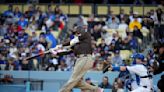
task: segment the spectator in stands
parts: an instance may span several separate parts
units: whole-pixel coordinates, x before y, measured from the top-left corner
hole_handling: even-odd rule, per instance
[[[101,42],[98,47],[99,51],[104,51],[109,48],[108,47],[106,44],[104,39],[101,39]]]
[[[30,32],[35,32],[38,28],[38,22],[37,24],[38,19],[35,18],[39,16],[35,15],[37,16],[33,15],[29,21],[28,25],[29,23],[27,30],[32,31]]]
[[[138,15],[138,12],[133,11],[135,12],[130,11],[130,17],[129,15],[130,22],[134,22],[132,21],[137,20],[140,24],[142,21],[142,17],[141,19]]]
[[[31,42],[35,42],[39,40],[39,38],[36,33],[37,32],[32,32],[32,36],[28,37],[32,39],[29,39],[28,43],[29,42],[30,43]],[[31,43],[31,44],[32,44],[33,43]]]
[[[12,33],[13,29],[13,24],[8,24],[8,26],[7,31],[11,33]]]
[[[153,19],[153,20],[155,24],[159,23],[157,15],[157,14],[153,9],[151,10],[150,11],[150,18]]]
[[[94,86],[96,86],[92,83],[91,78],[87,77],[89,78],[84,79],[86,80],[84,81],[90,85]],[[94,91],[88,90],[81,90],[81,92],[92,92]]]
[[[128,20],[129,18],[129,23],[128,24],[133,21],[133,19],[134,15],[132,10],[130,11],[129,12],[129,16]]]
[[[50,19],[53,23],[54,22],[56,18],[56,14],[52,11],[49,11],[48,14],[49,21]]]
[[[119,78],[115,78],[115,80],[113,84],[112,92],[124,92],[124,85],[121,79]]]
[[[53,55],[49,61],[49,64],[47,68],[46,67],[46,71],[53,71],[51,70],[56,71],[58,68],[58,60],[55,58],[53,58]]]
[[[40,67],[39,66],[38,60],[36,59],[31,60],[30,61],[32,64],[32,70],[39,70]]]
[[[43,12],[40,6],[37,6],[35,10],[35,13],[42,13]]]
[[[102,57],[101,59],[102,54],[98,59],[98,61],[96,63],[96,69],[94,70],[101,71],[103,70],[104,63]]]
[[[159,67],[157,71],[155,71],[155,74],[158,74],[164,71],[164,67],[163,69],[164,65],[164,61],[163,63],[164,59],[164,56],[163,58],[164,54],[164,41],[163,40],[161,41],[156,42],[158,43],[154,43],[153,49],[154,47],[154,53],[156,54],[156,58],[159,63]]]
[[[11,25],[10,27],[10,24],[6,30],[7,33],[4,35],[4,39],[11,39],[15,37],[12,37],[16,35],[10,30]]]
[[[45,14],[42,14],[46,17],[49,17],[51,13],[52,15],[53,12],[51,4],[50,6],[49,4],[47,10]]]
[[[46,31],[48,32],[45,34],[46,41],[50,44],[48,44],[48,48],[54,48],[57,44],[57,40],[54,36],[50,31]]]
[[[137,27],[139,26],[134,26],[133,35],[135,37],[139,37],[137,38],[143,39],[143,35],[139,28]]]
[[[16,7],[13,13],[14,13],[14,17],[16,18],[20,18],[22,15],[22,13],[19,9],[19,7]]]
[[[124,20],[126,24],[129,24],[130,22],[129,15],[125,15],[123,19],[120,21]]]
[[[6,70],[14,70],[14,63],[13,65],[14,60],[14,56],[10,56],[6,65],[5,71]]]
[[[85,79],[86,83],[87,83],[94,86],[96,85],[92,83],[91,78],[90,79],[89,77]]]
[[[91,35],[93,36],[95,41],[97,41],[100,37],[101,39],[101,31],[99,30],[101,30],[99,26],[100,25],[94,25],[93,32]]]
[[[85,16],[80,15],[78,18],[78,20],[74,23],[78,26],[84,27],[82,26],[86,24],[87,24],[87,20],[83,17]]]
[[[115,15],[110,15],[108,19],[107,20],[107,24],[108,28],[112,27],[109,25],[112,23],[116,25],[116,23],[118,25],[120,21],[119,20]],[[116,26],[116,27],[117,27],[118,26]]]
[[[112,22],[106,26],[108,26],[108,28],[113,29],[117,29],[118,27],[118,23],[117,23],[115,18],[117,17],[112,17]]]
[[[8,49],[8,45],[7,47],[5,39],[1,39],[0,46],[0,51],[4,56],[5,57],[7,57]],[[6,59],[7,58],[5,58],[5,59]]]
[[[104,67],[103,65],[104,69],[108,64],[112,64],[112,55],[113,54],[109,53],[106,59],[105,61],[104,59]]]
[[[47,17],[43,19],[41,25],[40,24],[41,30],[42,32],[46,33],[47,29],[48,31],[50,26],[47,24],[48,18]]]
[[[94,40],[92,40],[92,45],[93,53],[96,54],[98,53],[97,44],[96,46],[96,41]]]
[[[60,8],[59,17],[61,22],[64,22],[65,25],[68,21],[68,16],[67,15],[63,13],[63,12]]]
[[[6,60],[5,62],[3,54],[0,53],[0,70],[5,70],[6,64]]]
[[[121,50],[122,49],[122,45],[123,41],[122,39],[126,39],[122,37],[123,38],[119,37],[117,41],[116,41],[114,45],[115,45],[114,48],[116,50]]]
[[[150,26],[148,22],[148,18],[143,18],[142,24],[142,28],[150,29]]]
[[[28,38],[28,34],[26,33],[24,29],[18,33],[18,36],[17,40],[24,43],[26,42]]]
[[[132,35],[134,34],[130,33],[129,33],[127,39],[128,44],[127,45],[128,48],[126,49],[131,48],[129,49],[136,50],[138,45],[137,39]],[[129,47],[129,46],[130,46],[131,47]]]
[[[30,47],[29,51],[30,49],[30,52],[29,52],[31,56],[38,54],[39,52],[36,45],[37,45],[37,42],[33,42],[32,46],[31,44]],[[38,57],[37,59],[36,57],[36,61],[35,58],[33,61],[34,65],[34,69],[38,70],[38,67],[42,65],[39,64],[41,64]]]
[[[131,48],[130,44],[130,40],[132,37],[131,35],[130,38],[128,34],[127,38],[126,38],[123,40],[120,48],[124,50],[130,50]]]
[[[91,14],[88,18],[87,23],[88,21],[88,31],[90,32],[93,28],[96,23],[95,21],[95,17],[94,14]]]
[[[128,26],[124,19],[121,19],[121,23],[119,24],[118,29],[125,30],[126,31],[128,27]]]
[[[64,59],[61,59],[59,62],[58,70],[56,71],[67,71],[67,69],[68,71],[67,66]]]
[[[45,49],[48,48],[48,43],[45,38],[45,35],[42,36],[41,34],[39,37],[39,43],[43,45]]]
[[[148,62],[154,61],[154,54],[153,50],[150,49],[147,54],[147,57],[146,58]]]
[[[23,29],[24,29],[28,26],[28,22],[25,18],[24,16],[21,16],[20,20],[16,23],[18,23],[18,27],[19,26]]]
[[[106,20],[108,22],[112,17],[113,10],[112,12],[109,8],[108,13]],[[109,23],[111,23],[110,21]]]
[[[111,41],[110,39],[110,45],[116,46],[115,45],[115,44],[119,37],[118,32],[114,31],[116,32],[113,32],[111,39],[110,37]],[[113,50],[112,47],[111,50]]]
[[[141,23],[136,19],[138,18],[134,18],[134,21],[129,24],[129,27],[130,31],[133,31],[135,26],[137,26],[138,29],[141,29],[142,27]]]
[[[4,25],[2,24],[2,20],[0,20],[1,21],[0,24],[0,36],[2,36],[6,34],[6,31]]]
[[[121,22],[118,27],[118,33],[121,38],[124,39],[127,37],[127,33],[126,33],[128,29],[128,26],[125,22],[123,18],[121,21]]]
[[[106,52],[107,54],[109,49],[109,48],[107,44],[106,44],[104,39],[101,39],[101,42],[98,47],[98,52],[99,50],[102,60],[104,60],[107,56]]]
[[[120,66],[125,64],[124,63],[120,55],[120,51],[119,50],[115,50],[114,53],[114,57],[112,59],[112,64],[116,66]]]
[[[67,66],[68,71],[72,71],[75,61],[75,55],[73,54],[69,54],[71,55],[66,55],[65,58]]]
[[[18,49],[17,49],[15,45],[14,47],[14,44],[12,42],[10,43],[9,54],[13,54],[17,53]]]
[[[13,17],[14,13],[13,15],[12,6],[10,4],[8,7],[8,10],[4,11],[3,15],[6,17]]]
[[[107,32],[107,28],[108,30],[107,26],[104,26],[101,31],[101,38],[104,39],[106,44],[109,45],[111,42],[111,36],[109,32]]]
[[[91,14],[88,18],[89,23],[90,21],[94,21],[95,19],[95,18],[94,14]]]
[[[20,45],[18,49],[19,53],[18,51],[19,59],[20,60],[21,60],[27,56],[25,55],[27,55],[25,51],[25,47],[21,44],[21,47]]]
[[[150,31],[153,30],[154,30],[154,26],[155,22],[152,18],[147,18],[148,24],[149,25],[148,30],[150,26]],[[152,32],[152,34],[153,34],[153,33]]]
[[[16,37],[18,34],[17,25],[15,24],[11,24],[8,28],[7,30],[12,32],[10,33],[13,33]]]
[[[107,89],[111,89],[112,87],[112,85],[110,84],[107,76],[104,76],[102,80],[102,83],[99,84],[99,87]]]
[[[37,42],[36,43],[36,49],[38,53],[36,54],[40,54],[45,52],[46,48],[45,48],[43,43]],[[45,62],[45,57],[46,56],[42,55],[37,58],[39,63],[40,64],[42,65],[40,66],[44,66]],[[42,39],[41,37],[40,42]]]
[[[34,13],[34,9],[32,5],[29,6],[27,11],[25,11],[25,17],[29,19],[33,16]]]
[[[14,67],[14,70],[20,70],[21,65],[20,67],[20,61],[19,63],[18,57],[16,57],[13,63]]]
[[[124,92],[124,85],[123,81],[119,78],[117,81],[118,87],[117,92]]]
[[[64,25],[62,21],[60,21],[60,15],[56,15],[56,18],[52,26],[52,29],[55,31],[60,31],[64,29]]]
[[[164,23],[164,13],[162,13],[161,18],[161,23]]]
[[[83,26],[82,26],[85,32],[88,32],[88,23],[85,19]],[[101,28],[101,25],[98,26]]]
[[[161,8],[158,8],[156,11],[159,24],[160,23],[161,23],[162,20],[162,16],[163,12]]]
[[[29,63],[30,62],[26,60],[22,60],[21,65],[21,69],[24,70],[30,70],[31,68]]]
[[[124,9],[121,9],[120,12],[121,13],[117,16],[119,20],[120,21],[125,18],[125,16]]]
[[[54,9],[54,13],[57,15],[59,15],[61,11],[59,6],[56,6]]]
[[[37,23],[38,27],[38,29],[41,29],[41,26],[45,16],[44,15],[43,17],[44,13],[41,9],[42,8],[38,7],[37,8],[34,15],[32,16],[35,16],[35,19]]]

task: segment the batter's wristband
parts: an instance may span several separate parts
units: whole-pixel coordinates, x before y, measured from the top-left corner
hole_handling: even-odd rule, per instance
[[[113,70],[114,71],[120,71],[120,67],[115,67],[114,65]]]

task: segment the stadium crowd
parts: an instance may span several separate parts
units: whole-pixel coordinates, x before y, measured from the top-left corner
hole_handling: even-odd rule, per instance
[[[0,18],[1,20],[0,34],[2,38],[1,39],[1,54],[0,54],[2,61],[1,59],[2,63],[4,61],[4,64],[8,64],[7,65],[8,70],[19,70],[19,66],[21,65],[23,70],[24,69],[29,69],[26,65],[27,62],[26,61],[22,61],[23,59],[24,58],[30,55],[38,54],[39,52],[47,50],[48,48],[52,48],[56,46],[57,42],[57,40],[53,34],[52,35],[51,31],[55,31],[59,32],[59,31],[63,30],[64,26],[68,19],[66,15],[62,13],[58,6],[53,11],[51,6],[50,5],[46,13],[40,10],[40,7],[37,7],[36,9],[31,6],[28,9],[25,13],[22,13],[17,6],[14,11],[10,5],[8,10],[6,10],[3,14],[2,13]],[[36,30],[41,30],[41,33],[38,35],[36,34]],[[21,63],[20,64],[19,60],[20,60],[25,63]],[[15,66],[11,68],[10,66]],[[38,59],[38,61],[42,61],[40,60]],[[7,61],[6,63],[5,61],[6,59]],[[25,67],[27,68],[23,68],[23,66]]]
[[[28,10],[24,12],[20,11],[18,7],[12,10],[12,6],[9,6],[9,9],[4,12],[0,17],[0,70],[35,70],[58,71],[71,71],[73,67],[76,57],[73,53],[66,55],[62,56],[58,56],[51,54],[41,56],[29,61],[25,60],[26,57],[32,56],[47,50],[54,47],[61,42],[59,40],[51,33],[55,31],[58,32],[63,31],[68,22],[68,18],[66,14],[63,14],[61,9],[57,6],[54,10],[50,5],[46,12],[41,10],[40,7],[36,7],[30,6]],[[163,35],[156,32],[161,32],[158,30],[163,30],[161,26],[164,20],[164,14],[161,8],[156,9],[158,10],[152,10],[144,16],[140,16],[136,11],[130,12],[130,15],[124,13],[123,8],[118,16],[113,14],[111,9],[105,19],[98,18],[92,14],[87,18],[81,15],[79,16],[77,20],[74,24],[71,30],[67,30],[68,35],[68,39],[72,39],[74,36],[74,32],[77,26],[82,26],[86,31],[91,33],[92,37],[92,44],[93,52],[95,59],[95,63],[92,70],[100,71],[108,64],[112,64],[116,66],[127,65],[131,64],[130,59],[130,54],[128,58],[121,57],[121,50],[126,50],[130,51],[132,55],[139,52],[142,52],[151,41],[158,42],[153,44],[152,48],[149,50],[145,56],[144,60],[149,64],[154,60],[158,60],[160,68],[156,73],[163,71],[163,68],[161,68],[163,65],[164,55],[164,40]],[[123,87],[120,79],[119,78],[115,80],[115,86],[112,87],[123,89]],[[103,83],[98,86],[103,87],[112,88],[108,83],[103,84]],[[148,40],[145,40],[144,30],[148,33]],[[41,31],[39,35],[36,35],[37,31]],[[108,78],[104,76],[104,80],[108,80]],[[29,30],[31,33],[33,34],[29,34]],[[87,82],[90,79],[86,79]],[[118,92],[117,90],[113,92]]]

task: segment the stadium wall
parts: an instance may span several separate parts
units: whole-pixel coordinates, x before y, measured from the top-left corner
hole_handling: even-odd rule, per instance
[[[9,74],[13,76],[14,80],[19,80],[26,81],[30,80],[31,81],[31,85],[33,84],[32,82],[37,81],[42,82],[39,84],[43,87],[38,89],[34,88],[31,92],[58,92],[58,91],[68,79],[70,77],[71,73],[72,72],[68,72],[52,71],[0,71],[1,78],[3,78],[3,76],[1,75],[8,74]],[[120,73],[116,72],[109,72],[105,74],[102,74],[102,72],[93,71],[89,71],[85,76],[84,79],[89,77],[90,79],[91,77],[92,82],[96,84],[96,85],[100,83],[102,81],[102,77],[104,76],[108,76],[109,78],[109,82],[112,84],[114,80],[118,75]],[[28,85],[19,83],[19,84],[15,82],[11,85],[2,85],[1,83],[0,87],[1,91],[0,92],[28,92]],[[159,79],[160,79],[160,75],[156,75],[155,77],[154,75],[154,84],[156,85]],[[34,85],[30,87],[39,87],[36,85]],[[23,90],[25,91],[22,91]]]

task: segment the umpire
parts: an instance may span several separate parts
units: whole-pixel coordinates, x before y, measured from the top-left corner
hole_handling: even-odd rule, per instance
[[[83,90],[90,90],[94,92],[103,92],[103,89],[96,87],[98,86],[93,86],[89,84],[88,84],[82,80],[86,72],[92,68],[94,61],[91,54],[92,54],[91,41],[91,37],[90,33],[85,31],[82,27],[77,27],[76,29],[74,38],[68,42],[63,43],[62,47],[63,46],[69,46],[69,45],[73,47],[73,51],[74,53],[77,57],[72,74],[70,78],[67,83],[63,86],[59,92],[71,92],[71,90],[75,87],[79,88]]]

